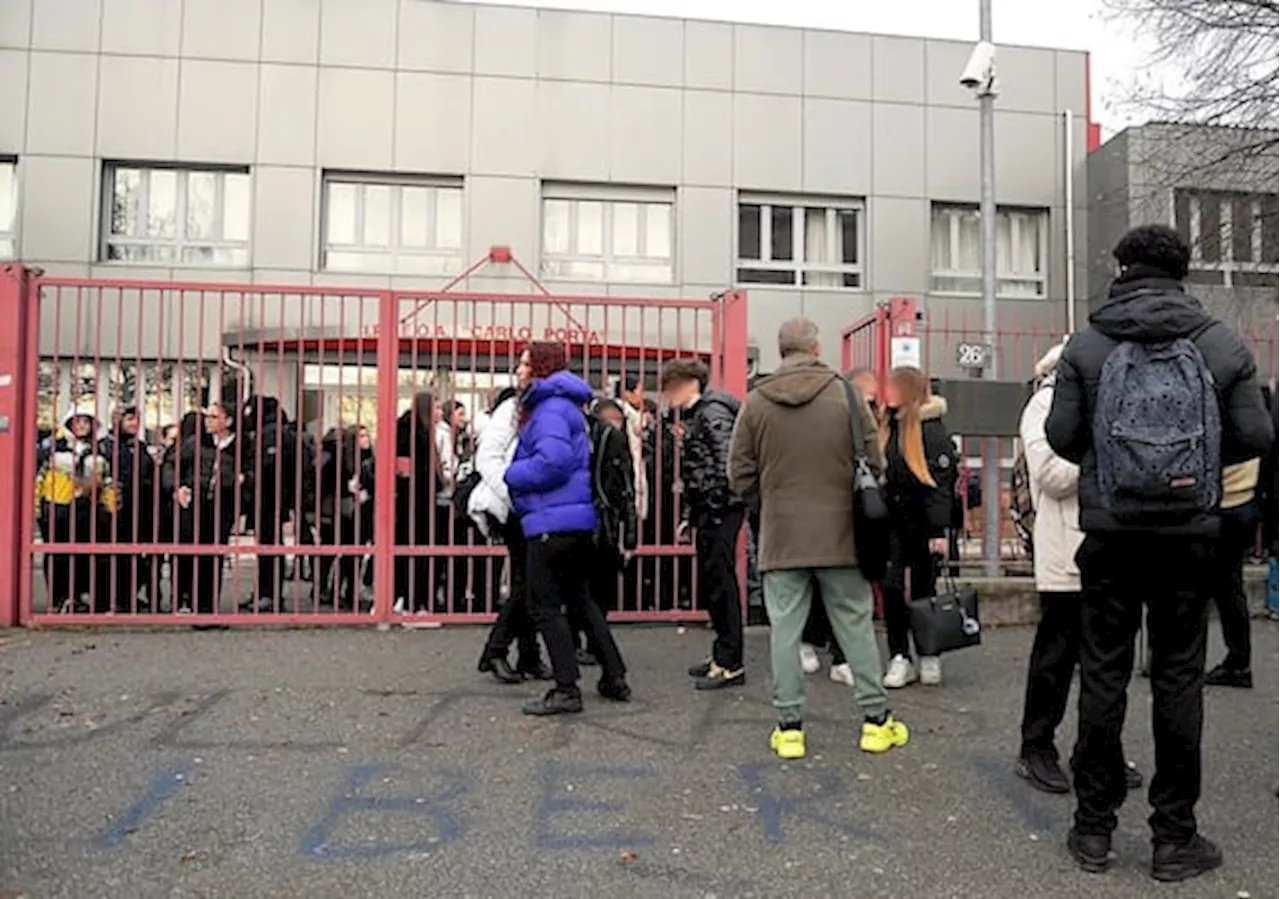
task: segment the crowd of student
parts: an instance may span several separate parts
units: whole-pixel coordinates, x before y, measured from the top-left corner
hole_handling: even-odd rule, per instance
[[[395,544],[435,544],[463,524],[468,542],[502,542],[509,560],[508,591],[481,653],[479,669],[506,684],[548,679],[552,687],[523,709],[534,716],[582,712],[581,665],[600,664],[599,695],[623,703],[631,698],[625,661],[606,618],[624,588],[648,595],[679,581],[670,558],[629,579],[640,543],[692,541],[697,606],[709,612],[715,636],[707,657],[688,669],[698,691],[737,687],[747,680],[736,553],[744,521],[770,627],[772,690],[778,721],[769,745],[784,760],[805,757],[804,676],[819,669],[818,649],[831,646],[832,679],[850,686],[864,752],[881,753],[908,744],[909,728],[890,710],[887,690],[942,683],[940,657],[914,648],[908,601],[934,595],[962,498],[975,499],[943,417],[947,406],[916,368],[894,368],[881,391],[869,372],[840,373],[823,363],[817,327],[797,318],[779,329],[780,366],[742,400],[710,387],[707,368],[699,359],[673,359],[661,369],[662,418],[637,381],[624,381],[606,398],[570,371],[563,346],[533,342],[521,354],[513,386],[492,397],[487,424],[474,442],[465,438],[465,410],[420,392],[396,424]],[[1085,871],[1105,870],[1124,792],[1144,782],[1120,748],[1126,696],[1145,605],[1156,752],[1151,788],[1154,877],[1182,880],[1221,865],[1221,852],[1197,831],[1203,685],[1251,686],[1249,625],[1240,572],[1263,509],[1270,552],[1275,553],[1276,412],[1257,382],[1255,363],[1242,341],[1183,289],[1191,251],[1168,227],[1146,225],[1127,234],[1113,250],[1119,273],[1088,326],[1042,358],[1020,425],[1041,616],[1030,660],[1016,772],[1039,790],[1078,795],[1069,851]],[[286,521],[321,544],[361,546],[373,540],[376,477],[369,435],[360,427],[332,431],[315,447],[271,398],[253,397],[239,409],[213,405],[170,431],[155,452],[141,442],[133,409],[124,409],[107,435],[91,409],[73,408],[39,448],[39,516],[51,601],[71,606],[100,596],[99,610],[159,602],[159,556],[58,554],[60,541],[225,545],[242,514],[260,545],[279,545]],[[434,609],[453,584],[476,590],[472,557],[397,554],[394,595],[401,610]],[[171,559],[174,608],[199,613],[217,608],[223,557],[215,551]],[[322,562],[317,578],[340,608],[366,601],[372,568],[355,552]],[[1079,729],[1066,775],[1055,741],[1076,669],[1080,677]],[[282,555],[259,555],[253,608],[279,609]],[[1218,605],[1229,655],[1205,675],[1209,604]],[[883,665],[873,623],[873,580],[882,595],[889,653]]]

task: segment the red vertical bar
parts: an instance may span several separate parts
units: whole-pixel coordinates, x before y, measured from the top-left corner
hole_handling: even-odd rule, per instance
[[[377,427],[378,439],[375,445],[375,517],[373,551],[374,577],[374,620],[379,623],[390,622],[395,589],[394,582],[396,459],[396,430],[399,356],[398,295],[387,290],[379,295],[377,358]]]
[[[31,314],[35,303],[27,303],[29,274],[21,265],[0,266],[0,314],[10,326],[0,329],[0,470],[14,473],[0,484],[0,506],[7,510],[0,517],[0,619],[0,628],[13,626],[19,622],[20,602],[24,613],[29,611],[30,579],[23,534],[30,525],[23,520],[31,518],[31,486],[34,474],[24,463],[34,454],[34,444],[27,434],[28,425],[35,415],[33,386],[36,379],[27,341],[28,333],[23,317]]]
[[[747,322],[747,295],[744,290],[727,291],[721,305],[724,337],[721,346],[724,374],[723,389],[736,397],[746,396],[748,373],[747,344],[748,339]],[[746,534],[744,528],[739,534],[737,553],[737,572],[743,621],[747,621],[748,611]]]

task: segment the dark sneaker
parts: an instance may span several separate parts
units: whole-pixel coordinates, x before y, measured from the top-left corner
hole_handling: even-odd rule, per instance
[[[1253,689],[1253,679],[1250,669],[1237,669],[1229,668],[1224,665],[1219,665],[1207,673],[1205,682],[1206,686],[1215,686],[1248,689]]]
[[[577,687],[569,689],[564,689],[557,687],[549,691],[541,698],[527,703],[522,709],[523,714],[533,716],[552,716],[564,714],[575,714],[583,712],[583,704],[581,694]]]
[[[491,673],[496,680],[504,684],[518,684],[524,681],[523,676],[512,668],[507,658],[502,656],[492,656],[482,661],[479,666],[480,671]]]
[[[592,653],[585,649],[578,649],[576,652],[576,659],[579,666],[586,667],[594,667],[599,664],[596,658]]]
[[[1133,761],[1126,761],[1124,769],[1125,785],[1128,790],[1134,790],[1141,789],[1144,784],[1144,777]]]
[[[1193,878],[1220,867],[1223,862],[1222,852],[1214,843],[1198,834],[1185,844],[1162,843],[1154,846],[1152,866],[1152,878],[1164,882],[1178,882]]]
[[[688,675],[693,678],[704,678],[708,676],[713,667],[713,663],[710,659],[692,666],[688,670]]]
[[[530,664],[520,663],[516,670],[520,676],[527,680],[533,680],[548,681],[553,679],[553,673],[550,667],[544,662],[539,660]]]
[[[1111,851],[1110,836],[1080,834],[1073,828],[1069,833],[1067,839],[1067,848],[1081,869],[1089,873],[1102,873],[1107,869],[1115,856]]]
[[[623,678],[601,679],[597,686],[598,693],[603,698],[622,703],[629,702],[632,696],[632,690]]]
[[[705,676],[697,679],[695,683],[696,690],[716,690],[728,687],[741,686],[745,683],[745,668],[740,668],[733,670],[725,669],[713,663]]]
[[[1070,792],[1070,782],[1056,759],[1051,754],[1035,753],[1020,757],[1015,766],[1015,773],[1035,788],[1044,792],[1054,794],[1064,794]]]

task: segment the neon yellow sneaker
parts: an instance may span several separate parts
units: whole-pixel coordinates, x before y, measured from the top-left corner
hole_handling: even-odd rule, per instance
[[[860,749],[865,752],[872,753],[883,753],[895,747],[905,746],[909,740],[909,732],[906,725],[896,720],[893,716],[888,715],[884,724],[878,725],[868,721],[863,722],[860,743]]]
[[[782,760],[796,760],[803,759],[806,755],[805,739],[803,730],[795,729],[782,730],[781,728],[775,728],[771,735],[770,742],[770,747]]]

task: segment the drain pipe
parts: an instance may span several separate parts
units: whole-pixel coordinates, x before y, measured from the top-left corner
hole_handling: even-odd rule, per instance
[[[1069,109],[1064,112],[1065,176],[1066,282],[1066,321],[1068,334],[1073,334],[1076,329],[1076,296],[1075,287],[1076,273],[1074,229],[1074,204],[1073,117],[1073,112]]]

